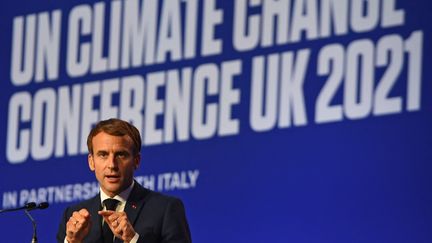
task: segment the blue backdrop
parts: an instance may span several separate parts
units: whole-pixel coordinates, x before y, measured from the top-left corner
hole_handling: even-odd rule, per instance
[[[2,208],[18,207],[30,201],[51,203],[49,209],[31,212],[37,222],[40,242],[54,242],[59,221],[65,207],[95,195],[99,189],[94,176],[88,167],[85,140],[89,130],[98,120],[116,116],[129,121],[139,128],[143,136],[142,165],[136,176],[137,181],[151,189],[179,197],[184,201],[194,242],[432,242],[432,125],[432,76],[429,59],[432,54],[430,14],[432,5],[429,1],[365,0],[220,1],[178,0],[49,1],[43,0],[33,3],[17,0],[1,3],[0,14],[0,81],[1,85],[0,106],[0,199]],[[3,236],[2,242],[26,242],[31,240],[32,225],[22,211],[0,214],[0,231]]]

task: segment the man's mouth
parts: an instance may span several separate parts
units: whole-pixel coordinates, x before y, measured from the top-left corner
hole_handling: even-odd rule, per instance
[[[105,178],[110,182],[117,182],[120,178],[120,176],[118,175],[105,175]]]

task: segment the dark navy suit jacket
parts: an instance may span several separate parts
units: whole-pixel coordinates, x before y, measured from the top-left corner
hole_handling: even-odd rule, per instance
[[[140,236],[138,242],[143,243],[191,243],[191,237],[189,228],[185,214],[183,203],[179,199],[161,194],[144,188],[136,182],[131,192],[124,209],[125,212],[134,229]],[[90,232],[83,241],[87,243],[102,243],[102,218],[97,212],[102,209],[99,194],[94,197],[78,204],[67,208],[64,213],[57,235],[57,242],[63,243],[65,238],[66,224],[74,211],[78,211],[83,208],[87,209],[91,215],[92,226]],[[123,242],[117,239],[115,242]]]

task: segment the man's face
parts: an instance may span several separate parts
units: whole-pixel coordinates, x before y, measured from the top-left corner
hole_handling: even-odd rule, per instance
[[[102,189],[108,196],[113,197],[127,188],[132,183],[134,172],[138,167],[140,162],[140,154],[134,156],[132,139],[128,136],[113,136],[103,132],[101,132],[92,138],[93,154],[89,154],[88,159],[90,169],[95,172],[96,177]]]

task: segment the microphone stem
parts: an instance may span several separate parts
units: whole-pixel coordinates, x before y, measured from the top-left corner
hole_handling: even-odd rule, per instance
[[[6,212],[9,212],[16,211],[24,209],[24,207],[20,207],[22,208],[18,208],[6,209],[2,209],[1,208],[0,213]]]
[[[32,243],[37,243],[37,238],[36,227],[36,223],[34,219],[28,211],[29,210],[24,210],[25,213],[31,221],[33,226],[33,234]]]

